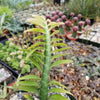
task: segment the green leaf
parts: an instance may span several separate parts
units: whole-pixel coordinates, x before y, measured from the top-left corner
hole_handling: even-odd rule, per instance
[[[39,92],[37,88],[32,86],[24,86],[20,85],[22,86],[17,86],[15,87],[16,89],[25,91],[29,92],[33,92],[37,94],[39,94]]]
[[[33,18],[34,16],[34,18],[43,22],[46,21],[44,17],[45,16],[36,15],[32,15]]]
[[[49,84],[50,85],[55,85],[59,86],[63,88],[66,88],[67,90],[66,86],[62,85],[60,82],[53,80],[54,81],[50,81]]]
[[[59,33],[59,30],[55,30],[50,36],[54,36],[55,34]]]
[[[62,56],[69,55],[67,54],[55,54],[52,58],[51,60],[53,60]]]
[[[48,99],[49,100],[70,100],[65,97],[59,94],[55,94],[51,95]]]
[[[38,76],[34,75],[25,75],[27,76],[19,77],[18,80],[40,80],[40,78]]]
[[[63,89],[59,88],[53,88],[51,89],[47,92],[52,92],[63,93],[67,93],[67,91]],[[69,92],[68,91],[68,93],[69,93]]]
[[[45,55],[41,52],[35,51],[34,53],[39,56],[43,58],[44,56]]]
[[[55,43],[51,46],[63,46],[68,47],[65,43]]]
[[[27,94],[25,94],[24,97],[29,100],[34,100],[34,98],[33,98]]]
[[[30,48],[29,46],[28,50],[34,48],[35,48],[40,45],[45,45],[45,42],[39,42],[35,44],[33,44]]]
[[[72,100],[76,100],[76,99],[73,95],[73,94],[68,91],[65,90],[60,88],[53,88],[48,91],[49,92],[53,92],[60,93],[64,93],[68,95],[71,99]]]
[[[51,43],[54,42],[63,40],[59,38],[55,38],[51,40]]]
[[[41,65],[35,60],[37,59],[31,58],[32,62],[38,69],[39,70],[42,72],[42,70]]]
[[[38,63],[39,61],[41,64],[45,64],[44,63],[40,58],[39,56],[38,58],[38,56],[34,54],[33,56],[37,61],[38,59]]]
[[[51,66],[51,68],[56,66],[62,64],[72,63],[74,61],[70,60],[58,60],[60,61],[55,61]]]
[[[4,14],[1,16],[0,25],[1,28],[4,23],[6,15],[6,13],[2,13]]]
[[[42,49],[43,51],[44,47],[37,47],[33,49],[32,49],[30,53],[29,52],[26,58],[26,60],[29,59],[30,56],[37,50]]]
[[[29,29],[23,32],[26,32],[24,33],[29,32],[34,32],[45,33],[45,31],[43,29],[39,28],[31,28],[33,29]]]
[[[43,36],[38,36],[33,39],[34,41],[38,39],[43,39],[44,41],[45,37]]]
[[[56,50],[50,52],[53,53],[63,51],[69,49],[71,49],[71,47],[67,47],[67,48],[56,49]]]
[[[28,80],[24,81],[21,81],[17,82],[17,84],[25,86],[30,86],[39,87],[41,86],[37,83],[39,82]]]
[[[62,22],[57,23],[55,22],[51,22],[47,25],[50,26],[49,31],[56,27],[57,26],[61,25],[62,24],[64,23]]]
[[[45,21],[44,21],[39,18],[30,18],[26,21],[32,24],[34,24],[43,28],[44,28],[45,25],[43,24],[47,22]]]

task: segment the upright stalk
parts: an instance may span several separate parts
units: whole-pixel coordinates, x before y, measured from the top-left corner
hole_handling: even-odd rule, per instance
[[[40,95],[40,100],[47,100],[48,96],[48,86],[49,76],[50,68],[51,60],[50,62],[51,57],[51,53],[50,40],[50,34],[47,23],[46,21],[45,26],[45,46],[44,59],[44,64],[43,69],[41,82]]]

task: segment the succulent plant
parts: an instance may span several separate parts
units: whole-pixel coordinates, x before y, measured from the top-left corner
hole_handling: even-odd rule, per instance
[[[70,14],[71,17],[74,17],[75,15],[72,11]]]
[[[68,31],[72,30],[71,29],[70,25],[71,27],[71,22],[70,21],[66,21],[65,24],[67,32]]]
[[[90,25],[91,21],[88,19],[85,20],[85,21],[87,25]]]
[[[60,18],[63,14],[61,11],[59,14]]]
[[[73,32],[72,37],[75,38],[77,36],[78,26],[73,26]]]
[[[56,12],[54,12],[53,11],[52,16],[55,16],[56,14]]]
[[[58,17],[56,14],[54,17],[57,21]]]
[[[62,20],[66,20],[67,17],[64,15],[61,16]]]
[[[56,14],[59,14],[61,12],[58,10],[57,9]]]
[[[73,20],[75,22],[79,21],[78,20],[78,17],[74,17]]]
[[[84,23],[85,22],[81,21],[79,23],[78,21],[79,31],[83,30],[82,29],[82,25],[83,27]]]
[[[82,18],[82,14],[78,14],[77,16],[80,20]]]

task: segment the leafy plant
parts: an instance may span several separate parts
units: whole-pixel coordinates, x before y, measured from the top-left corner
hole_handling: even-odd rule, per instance
[[[6,14],[5,13],[1,16],[0,17],[0,35],[4,34],[3,33],[3,25],[5,21]]]
[[[0,98],[4,99],[5,98],[6,98],[8,94],[7,93],[7,85],[5,81],[4,83],[3,89],[4,90],[0,89],[1,95],[0,93]]]
[[[69,100],[63,96],[59,94],[55,94],[48,96],[49,91],[50,92],[54,92],[63,93],[70,95],[73,99],[74,100],[76,100],[71,93],[65,90],[64,91],[65,86],[64,86],[58,82],[54,81],[50,81],[49,83],[49,75],[50,69],[60,64],[65,63],[70,63],[73,61],[71,60],[58,60],[54,61],[54,59],[56,59],[60,57],[64,56],[64,54],[57,54],[57,52],[63,51],[71,48],[66,45],[67,44],[61,43],[56,43],[61,39],[57,39],[53,37],[55,33],[59,31],[58,30],[50,34],[50,32],[52,29],[53,28],[60,25],[60,24],[64,24],[62,23],[49,22],[49,24],[48,25],[48,20],[44,20],[46,19],[42,16],[35,15],[34,18],[32,18],[28,20],[29,22],[38,26],[40,27],[38,28],[34,28],[24,31],[27,32],[32,32],[43,33],[43,35],[42,36],[38,36],[33,39],[36,40],[40,40],[40,43],[39,41],[30,47],[28,48],[27,52],[29,53],[26,58],[26,59],[29,58],[33,61],[32,62],[38,69],[42,74],[42,78],[41,79],[37,76],[33,75],[29,75],[21,77],[18,78],[17,81],[13,87],[15,89],[23,90],[26,91],[30,92],[34,92],[39,95],[40,100]],[[48,91],[49,85],[57,85],[63,87],[61,90],[61,88],[57,88],[49,89]],[[64,48],[56,49],[52,50],[52,47],[60,46],[59,45],[63,47]],[[26,95],[26,96],[29,100],[33,100],[32,99],[31,97]],[[41,56],[40,58],[38,57]],[[42,42],[41,40],[42,38]],[[54,54],[55,52],[55,56]],[[33,81],[34,80],[36,81]]]
[[[5,45],[4,46],[1,42],[0,45],[0,60],[1,60],[9,64],[9,66],[10,66],[18,71],[21,71],[22,75],[23,74],[27,72],[29,73],[31,68],[35,67],[34,66],[32,63],[32,61],[27,59],[27,60],[26,62],[25,58],[27,54],[27,52],[24,52],[20,49],[23,49],[21,47],[11,42],[14,42],[12,41],[6,41]]]
[[[18,0],[21,2],[17,2],[19,3],[15,6],[18,8],[22,10],[23,10],[29,7],[29,5],[34,1],[32,0],[20,0],[22,1]]]
[[[9,7],[11,9],[16,10],[14,11],[23,10],[25,7],[26,9],[29,5],[30,4],[34,1],[32,0],[0,0],[0,5]]]
[[[6,20],[12,17],[13,13],[14,12],[10,9],[8,8],[10,7],[0,6],[0,16],[4,14],[5,12],[6,16],[6,18],[5,16]]]
[[[12,19],[9,19],[9,22],[7,22],[4,24],[4,28],[12,32],[16,32],[24,30],[23,29],[21,26],[20,21],[19,23],[17,19],[10,18]]]

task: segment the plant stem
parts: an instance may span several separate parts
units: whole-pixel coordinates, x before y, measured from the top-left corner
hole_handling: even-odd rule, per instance
[[[45,54],[44,59],[44,64],[43,69],[41,82],[40,95],[40,100],[47,100],[48,96],[48,86],[49,76],[50,68],[51,60],[50,62],[51,57],[51,53],[50,40],[50,34],[47,23],[46,22],[45,29],[46,32],[45,37],[45,50],[44,54],[45,52],[44,56]]]
[[[73,32],[72,37],[75,38],[76,38],[77,34],[77,32]]]

